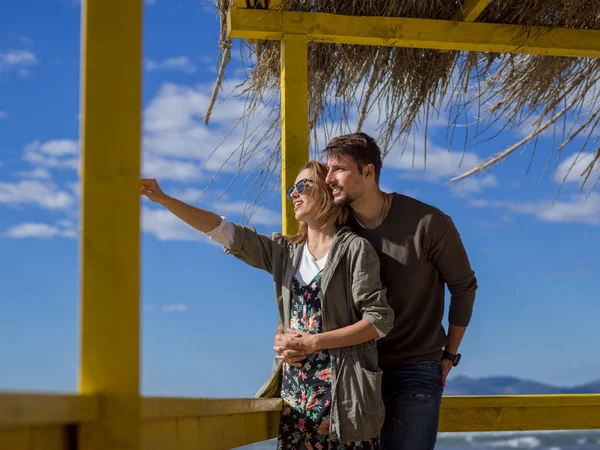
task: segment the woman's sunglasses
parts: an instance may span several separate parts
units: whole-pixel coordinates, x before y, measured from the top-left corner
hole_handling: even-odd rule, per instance
[[[294,189],[299,193],[297,194],[302,194],[306,186],[307,181],[308,182],[313,182],[313,180],[305,179],[299,181],[294,185],[293,185],[287,189],[286,194],[287,192],[287,197],[290,201],[292,199],[292,195],[294,191]]]

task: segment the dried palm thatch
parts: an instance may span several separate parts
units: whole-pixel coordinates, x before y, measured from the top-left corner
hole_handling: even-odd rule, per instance
[[[418,123],[427,123],[445,107],[449,112],[449,126],[462,120],[467,112],[477,112],[476,130],[470,137],[528,126],[532,131],[527,137],[453,179],[455,181],[488,169],[527,144],[535,146],[541,134],[553,129],[555,138],[549,161],[577,138],[584,138],[580,151],[592,152],[594,156],[581,177],[581,185],[596,186],[600,180],[600,139],[592,133],[600,120],[600,107],[596,90],[600,84],[600,60],[513,54],[479,53],[403,48],[309,43],[309,124],[312,134],[324,134],[326,139],[335,131],[348,130],[351,113],[358,117],[355,129],[360,130],[366,118],[378,111],[379,142],[385,154],[408,137]],[[271,149],[279,147],[279,106],[265,106],[273,98],[277,99],[280,76],[279,41],[246,42],[241,54],[242,63],[250,68],[243,88],[248,97],[246,116],[250,116],[261,108],[270,108],[269,119],[259,127],[249,131],[240,161],[247,161],[260,154],[255,185],[265,190],[264,178],[278,165],[280,153]],[[479,17],[480,22],[586,29],[600,29],[600,0],[492,0]],[[407,17],[448,20],[461,9],[461,0],[284,0],[280,7],[286,10],[333,13],[347,15]],[[223,69],[228,61],[232,45],[225,32],[225,16],[234,5],[232,0],[217,0],[217,6],[222,18],[221,48]],[[265,7],[266,0],[249,0],[249,6]]]

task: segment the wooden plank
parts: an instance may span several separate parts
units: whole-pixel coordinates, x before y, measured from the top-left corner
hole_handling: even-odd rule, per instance
[[[513,53],[574,57],[600,57],[600,30],[591,30],[533,27],[514,25],[404,18],[351,16],[290,11],[238,10],[232,9],[228,17],[229,38],[247,38],[269,40],[281,40],[285,34],[303,34],[311,41],[344,44],[388,46],[486,52]]]
[[[139,386],[139,351],[140,205],[139,192],[141,132],[142,28],[143,0],[83,0],[82,5],[82,200],[81,253],[82,277],[80,393],[98,395],[100,413],[97,420],[79,427],[79,450],[138,450],[141,445],[141,432]]]
[[[491,0],[465,0],[461,2],[461,6],[459,10],[454,16],[453,20],[460,21],[464,21],[471,22],[476,20],[481,14],[486,7],[487,7]]]
[[[0,428],[7,427],[27,427],[45,425],[73,424],[87,422],[96,418],[98,414],[98,402],[93,396],[79,395],[26,394],[22,393],[0,393]]]
[[[305,35],[286,34],[282,36],[281,45],[281,103],[282,125],[282,166],[281,170],[282,188],[282,222],[283,234],[294,234],[298,228],[298,224],[295,218],[292,202],[286,198],[286,189],[293,184],[301,168],[308,159],[308,73],[307,50],[307,39]],[[265,14],[264,10],[261,14]]]
[[[234,4],[236,8],[247,8],[247,4],[246,0],[234,0]]]
[[[142,418],[146,420],[153,419],[179,418],[192,417],[202,417],[218,415],[238,414],[277,411],[281,411],[281,399],[277,398],[270,399],[264,398],[231,399],[175,398],[147,397],[142,399]]]
[[[513,396],[489,396],[443,397],[440,424],[440,431],[455,432],[492,431],[549,430],[568,430],[600,428],[600,395],[517,395]]]
[[[76,444],[74,427],[70,426],[54,426],[52,427],[45,427],[23,428],[6,429],[0,428],[0,449],[5,450],[74,450]]]
[[[453,409],[470,408],[526,407],[564,407],[595,406],[600,407],[600,394],[559,394],[555,395],[509,395],[503,396],[499,395],[487,396],[453,396],[443,397],[442,404],[443,408]]]
[[[226,450],[237,447],[267,440],[277,436],[280,411],[250,413],[213,416],[194,418],[155,420],[145,421],[143,429],[143,450],[163,450],[167,449],[188,450]]]

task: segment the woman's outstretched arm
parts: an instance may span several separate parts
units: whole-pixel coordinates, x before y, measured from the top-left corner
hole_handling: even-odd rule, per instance
[[[164,193],[154,178],[141,178],[141,194],[166,208],[177,217],[194,228],[209,235],[213,239],[225,247],[226,251],[251,266],[273,273],[274,254],[280,259],[282,248],[281,242],[275,242],[271,237],[259,234],[252,228],[238,225],[224,221],[218,214],[187,204]],[[226,227],[223,231],[217,230],[223,221]]]
[[[176,216],[191,226],[204,233],[206,233],[216,228],[221,222],[222,218],[218,215],[206,210],[192,206],[177,199],[169,196],[163,192],[156,180],[152,178],[141,178],[141,194],[146,196],[152,201],[161,205],[167,209]]]

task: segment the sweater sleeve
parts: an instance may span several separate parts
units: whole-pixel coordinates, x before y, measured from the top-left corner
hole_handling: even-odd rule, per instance
[[[451,218],[440,212],[436,212],[431,216],[425,236],[424,249],[429,259],[437,268],[451,295],[449,311],[449,323],[456,326],[467,327],[471,318],[477,287],[477,280],[473,271],[461,238]]]

